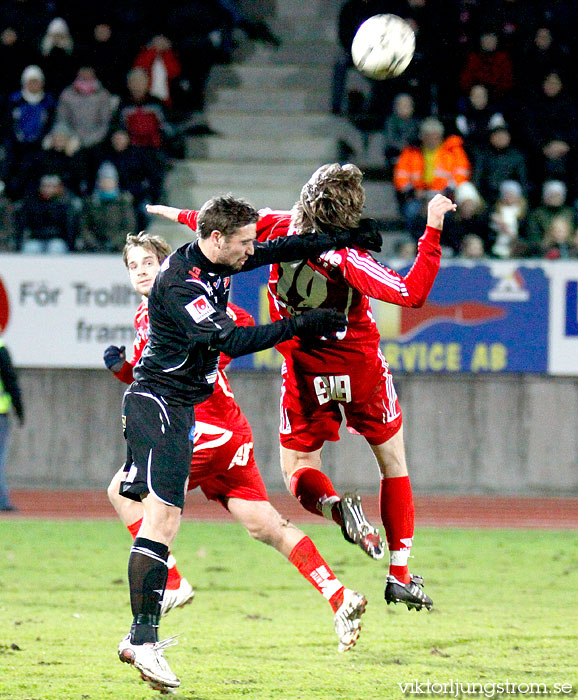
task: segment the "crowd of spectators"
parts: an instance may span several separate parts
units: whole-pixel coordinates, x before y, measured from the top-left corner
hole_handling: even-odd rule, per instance
[[[383,166],[378,176],[394,182],[401,225],[414,241],[422,232],[425,219],[425,205],[434,192],[449,194],[460,205],[456,216],[448,217],[444,238],[448,254],[476,257],[515,257],[578,258],[578,75],[573,68],[578,57],[575,38],[578,27],[578,2],[574,0],[456,0],[441,3],[430,0],[344,0],[339,19],[340,55],[335,65],[332,100],[333,113],[349,119],[361,131],[382,136]],[[416,53],[408,69],[400,77],[383,81],[366,81],[366,90],[346,90],[351,61],[349,47],[357,26],[368,17],[380,13],[394,13],[406,19],[416,32]]]
[[[172,0],[161,8],[150,0],[100,0],[96,3],[81,3],[74,0],[5,0],[0,5],[0,62],[4,70],[0,82],[0,251],[45,252],[111,252],[121,250],[126,233],[147,226],[146,204],[163,199],[163,182],[171,159],[184,156],[184,135],[213,133],[203,120],[208,73],[213,65],[230,61],[239,32],[250,39],[278,46],[278,39],[264,22],[244,16],[234,0]]]
[[[578,26],[578,0],[448,0],[342,0],[338,31],[341,50],[335,65],[331,107],[334,113],[350,120],[364,133],[380,133],[383,141],[382,175],[394,183],[401,223],[413,241],[423,229],[425,205],[433,193],[440,190],[459,202],[458,215],[449,217],[445,237],[448,254],[505,258],[515,256],[578,257],[578,78],[573,66],[578,54],[574,40]],[[5,0],[0,6],[0,60],[4,69],[0,87],[0,250],[112,252],[118,250],[126,231],[147,227],[146,203],[163,200],[163,181],[171,160],[184,154],[184,134],[212,132],[203,119],[207,78],[213,65],[230,61],[239,31],[251,39],[277,46],[280,42],[265,23],[244,16],[235,0],[172,0],[160,11],[152,0],[104,0],[89,5],[68,0]],[[366,82],[366,92],[347,91],[351,41],[359,24],[370,15],[392,12],[408,20],[416,32],[416,54],[404,74],[392,80]]]

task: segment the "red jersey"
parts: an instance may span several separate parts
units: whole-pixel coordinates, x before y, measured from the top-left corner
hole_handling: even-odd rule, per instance
[[[409,272],[404,276],[378,262],[367,252],[353,248],[328,251],[313,259],[289,263],[279,263],[272,266],[268,286],[270,315],[273,321],[300,313],[309,308],[332,308],[345,313],[348,319],[347,330],[335,340],[318,340],[314,345],[295,337],[276,346],[286,360],[298,362],[300,367],[315,370],[321,363],[327,371],[341,371],[362,355],[375,354],[379,348],[380,334],[371,312],[370,298],[406,307],[420,307],[425,303],[438,272],[441,258],[440,230],[427,226],[418,243],[418,254]],[[257,223],[257,238],[261,241],[295,234],[290,212],[265,209],[259,212],[260,218]],[[177,220],[196,230],[197,212],[182,210]]]
[[[224,370],[232,360],[221,352],[217,376],[213,393],[208,399],[195,407],[195,423],[205,423],[237,433],[251,435],[250,425],[237,403]],[[125,362],[120,371],[115,373],[116,377],[125,383],[130,384],[133,380],[133,368],[139,360],[148,339],[149,328],[148,305],[146,299],[141,302],[136,312],[134,321],[135,329],[135,335],[132,360]],[[243,309],[229,302],[227,312],[238,326],[250,326],[255,324],[253,317]]]

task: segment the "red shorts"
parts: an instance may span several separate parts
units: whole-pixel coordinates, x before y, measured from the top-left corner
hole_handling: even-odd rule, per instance
[[[378,445],[390,439],[401,428],[402,416],[391,373],[383,355],[379,352],[371,357],[365,356],[363,362],[358,362],[347,368],[347,373],[329,373],[320,366],[318,373],[284,362],[282,373],[283,379],[281,398],[280,441],[282,446],[296,451],[311,452],[321,448],[325,441],[338,441],[343,412],[348,430],[353,433],[362,435],[371,445]]]
[[[227,498],[238,498],[250,501],[267,501],[268,499],[265,486],[255,461],[253,451],[253,438],[251,434],[237,433],[215,426],[199,422],[195,426],[195,435],[188,490],[200,487],[207,499],[221,502],[226,508]]]

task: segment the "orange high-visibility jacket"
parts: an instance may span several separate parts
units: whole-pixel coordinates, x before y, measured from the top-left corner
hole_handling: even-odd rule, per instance
[[[394,169],[394,185],[397,191],[403,191],[411,188],[424,191],[429,190],[440,192],[448,187],[453,188],[464,182],[469,180],[471,168],[470,163],[462,145],[463,141],[461,137],[453,135],[445,139],[440,146],[434,158],[434,177],[430,183],[425,183],[423,179],[424,163],[421,148],[407,145],[402,151]]]

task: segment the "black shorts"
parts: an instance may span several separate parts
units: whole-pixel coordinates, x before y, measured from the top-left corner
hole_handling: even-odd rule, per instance
[[[192,443],[188,436],[194,423],[194,408],[168,404],[164,398],[153,393],[135,381],[124,394],[122,412],[123,428],[127,446],[127,459],[125,465],[125,477],[120,487],[121,495],[139,502],[144,494],[151,493],[164,503],[183,508],[185,499],[185,485],[189,474],[192,455]]]

